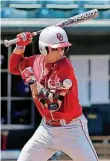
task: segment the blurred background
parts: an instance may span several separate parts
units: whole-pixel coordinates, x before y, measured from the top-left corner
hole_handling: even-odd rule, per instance
[[[110,0],[67,0],[7,0],[1,0],[1,54],[0,58],[1,70],[1,160],[16,160],[18,156],[21,149],[28,140],[33,134],[35,130],[39,125],[41,120],[41,117],[36,108],[32,100],[29,87],[24,84],[20,76],[15,76],[10,74],[7,69],[8,63],[8,58],[13,50],[15,45],[6,48],[3,43],[5,39],[10,39],[15,38],[16,34],[26,31],[37,31],[46,27],[54,24],[75,15],[97,8],[100,14],[97,18],[88,21],[77,25],[73,25],[65,28],[68,35],[70,41],[73,45],[69,50],[67,56],[73,64],[78,81],[79,89],[79,99],[83,108],[83,112],[88,120],[88,125],[90,136],[95,147],[98,155],[100,159],[106,159],[110,160]],[[34,54],[39,54],[38,44],[38,40],[39,36],[35,36],[31,44],[30,43],[26,48],[25,56],[30,56]],[[50,160],[59,159],[70,159],[67,155],[60,151],[59,150]]]

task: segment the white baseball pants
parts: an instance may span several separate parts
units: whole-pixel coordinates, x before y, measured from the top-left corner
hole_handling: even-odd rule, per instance
[[[50,125],[45,124],[45,122],[43,119],[42,121],[38,128],[30,139],[25,145],[23,148],[17,161],[46,161],[50,158],[59,150],[63,151],[65,153],[73,159],[73,161],[98,161],[98,158],[95,150],[89,137],[86,118],[82,115],[72,122],[66,125],[58,127],[48,126]]]

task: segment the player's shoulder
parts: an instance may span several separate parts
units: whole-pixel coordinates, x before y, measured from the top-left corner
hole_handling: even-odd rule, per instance
[[[64,57],[59,61],[58,61],[56,66],[55,71],[57,71],[57,74],[61,76],[59,77],[65,78],[74,79],[75,77],[74,69],[73,68],[71,63],[69,59],[65,56],[66,57]]]
[[[72,64],[71,63],[69,59],[65,56],[59,61],[58,60],[57,66],[60,70],[60,68],[65,68],[65,70],[73,70]]]

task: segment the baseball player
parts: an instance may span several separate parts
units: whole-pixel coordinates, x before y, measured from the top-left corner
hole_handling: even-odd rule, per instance
[[[24,57],[25,47],[32,41],[32,36],[30,32],[26,32],[18,34],[17,37],[20,41],[16,43],[16,46],[14,50],[9,59],[9,71],[13,74],[20,75],[26,84],[29,85],[32,93],[33,100],[38,110],[42,117],[41,123],[33,135],[30,139],[24,146],[17,161],[46,161],[50,158],[59,150],[63,151],[75,161],[98,161],[98,157],[88,134],[87,121],[82,112],[82,108],[79,102],[78,97],[78,92],[77,81],[74,72],[74,70],[69,60],[66,56],[67,49],[72,45],[68,40],[66,32],[62,28],[55,26],[51,26],[43,29],[39,37],[39,50],[41,54],[28,57]]]

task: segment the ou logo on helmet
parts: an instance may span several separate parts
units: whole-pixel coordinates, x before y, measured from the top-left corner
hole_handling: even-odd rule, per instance
[[[56,34],[56,35],[59,40],[62,41],[63,40],[63,36],[59,33]]]

